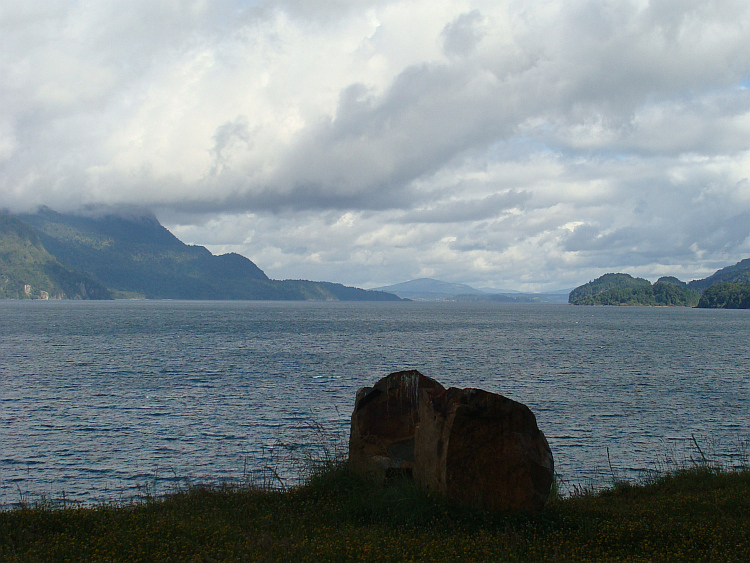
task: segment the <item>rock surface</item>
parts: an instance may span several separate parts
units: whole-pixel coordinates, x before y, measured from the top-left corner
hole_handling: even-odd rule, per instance
[[[359,474],[383,480],[397,474],[411,474],[413,470],[415,429],[419,419],[419,391],[428,389],[445,390],[439,383],[415,370],[392,373],[378,381],[373,387],[366,387],[359,390],[356,395],[355,406],[352,416],[349,446],[349,462],[352,469]]]
[[[503,396],[478,389],[463,389],[451,388],[447,390],[425,389],[420,392],[419,405],[419,424],[415,431],[415,450],[414,473],[415,480],[427,489],[443,494],[454,502],[496,510],[539,512],[548,498],[554,475],[553,457],[546,439],[537,426],[535,416],[528,407]]]

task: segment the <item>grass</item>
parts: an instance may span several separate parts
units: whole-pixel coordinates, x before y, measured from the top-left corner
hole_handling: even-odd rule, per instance
[[[637,483],[617,480],[612,488],[596,492],[581,489],[566,498],[555,497],[540,515],[491,513],[454,506],[425,493],[406,480],[380,486],[354,476],[341,461],[328,460],[300,486],[282,491],[250,486],[193,487],[126,505],[68,506],[45,502],[0,512],[0,561],[523,561],[750,561],[750,470],[729,470],[698,463]]]

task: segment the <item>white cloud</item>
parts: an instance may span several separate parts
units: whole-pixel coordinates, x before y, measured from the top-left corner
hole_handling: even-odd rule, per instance
[[[273,276],[325,279],[369,286],[400,281],[429,272],[445,280],[534,289],[577,285],[603,272],[633,268],[650,278],[677,271],[689,278],[744,257],[750,249],[750,142],[750,5],[741,1],[551,1],[530,3],[465,0],[274,2],[173,0],[82,2],[32,0],[0,7],[0,208],[21,209],[43,204],[63,210],[86,204],[131,204],[151,207],[181,238],[219,250],[240,250]]]

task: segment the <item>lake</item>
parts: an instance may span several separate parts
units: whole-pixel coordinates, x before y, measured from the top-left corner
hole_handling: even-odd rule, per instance
[[[329,449],[344,448],[356,390],[398,370],[416,369],[447,386],[484,388],[530,406],[553,451],[556,471],[565,486],[608,483],[612,477],[631,478],[662,466],[665,459],[704,456],[721,463],[736,464],[747,451],[750,384],[750,312],[741,310],[509,304],[117,301],[0,301],[0,508],[45,497],[87,502],[126,501],[148,492],[160,493],[188,483],[269,479],[291,485],[300,474],[296,464]]]

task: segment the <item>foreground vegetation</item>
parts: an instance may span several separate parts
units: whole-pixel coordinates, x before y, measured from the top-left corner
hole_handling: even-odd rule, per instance
[[[618,482],[611,488],[597,493],[576,489],[570,497],[553,499],[540,515],[490,513],[452,506],[402,481],[383,488],[355,477],[341,464],[334,464],[310,478],[306,485],[282,492],[249,487],[194,488],[124,506],[71,507],[42,504],[0,512],[0,561],[585,561],[750,561],[750,471],[721,470],[702,465],[676,471],[637,485]]]

